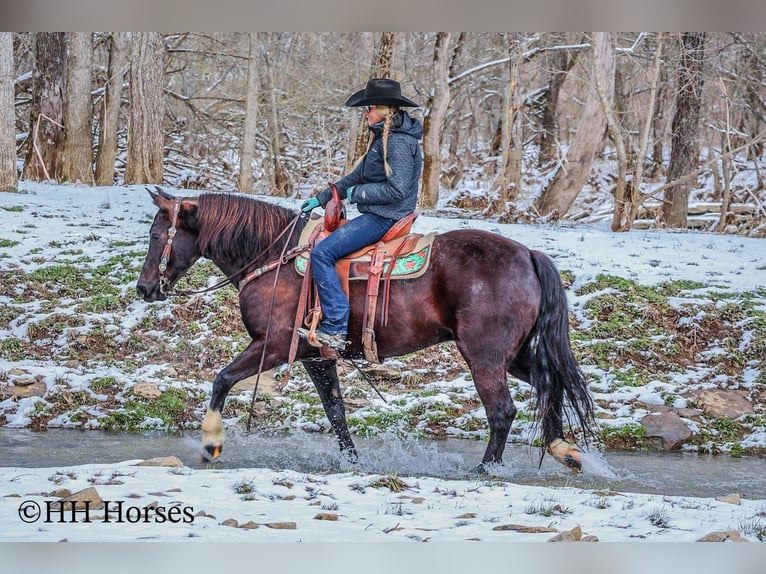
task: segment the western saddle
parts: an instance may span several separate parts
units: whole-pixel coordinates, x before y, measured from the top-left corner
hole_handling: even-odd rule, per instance
[[[413,223],[417,217],[417,212],[411,212],[395,224],[378,242],[348,255],[337,262],[336,270],[345,294],[349,296],[349,281],[354,280],[367,280],[367,285],[362,326],[362,341],[365,359],[371,363],[380,363],[374,332],[381,278],[383,282],[383,298],[381,308],[381,324],[385,326],[388,321],[388,305],[391,279],[413,279],[426,272],[435,233],[424,235],[410,232]],[[297,351],[297,330],[303,323],[309,328],[309,337],[315,332],[321,317],[321,304],[315,289],[310,289],[313,283],[311,271],[310,252],[304,252],[295,259],[296,270],[304,276],[295,324],[290,356],[294,357],[293,345]],[[312,247],[346,222],[345,210],[334,188],[333,197],[326,206],[324,217],[313,216],[302,233],[299,244]],[[337,358],[337,352],[325,346],[319,351],[324,358]]]

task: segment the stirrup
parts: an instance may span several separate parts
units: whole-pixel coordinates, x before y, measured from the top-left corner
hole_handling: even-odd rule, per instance
[[[339,334],[333,335],[317,330],[312,334],[311,330],[306,328],[299,328],[297,331],[300,336],[313,346],[318,347],[326,346],[332,349],[340,351],[344,350],[348,343],[344,338],[344,336]]]

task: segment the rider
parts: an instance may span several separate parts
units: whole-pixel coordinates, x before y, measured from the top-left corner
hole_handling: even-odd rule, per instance
[[[380,240],[395,223],[415,209],[423,159],[419,143],[423,133],[422,123],[408,115],[401,107],[419,107],[416,103],[402,96],[399,82],[386,78],[373,78],[367,82],[366,87],[352,94],[344,104],[348,107],[362,107],[368,123],[370,137],[367,151],[351,172],[335,184],[341,197],[356,205],[361,214],[342,225],[314,247],[310,256],[321,305],[323,318],[316,331],[316,342],[336,350],[345,348],[349,316],[349,302],[342,288],[335,269],[336,262],[342,257]],[[332,189],[328,188],[302,203],[301,209],[307,214],[320,205],[324,208],[332,197]],[[300,329],[301,336],[307,337],[308,330]]]

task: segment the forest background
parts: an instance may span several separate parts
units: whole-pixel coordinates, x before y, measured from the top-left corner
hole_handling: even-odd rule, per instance
[[[693,227],[758,236],[766,235],[763,176],[765,36],[761,33],[648,32],[544,33],[507,32],[257,33],[5,33],[0,33],[0,190],[16,190],[18,178],[95,185],[163,183],[177,187],[299,197],[309,196],[342,175],[365,149],[367,132],[361,116],[342,106],[347,96],[374,76],[390,76],[402,82],[403,92],[423,106],[412,112],[424,122],[424,166],[419,209],[436,215],[455,213],[505,222],[608,218],[613,231],[625,231],[637,226]]]

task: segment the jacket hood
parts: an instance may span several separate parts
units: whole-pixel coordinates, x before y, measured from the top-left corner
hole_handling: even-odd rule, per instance
[[[413,137],[418,140],[422,139],[423,131],[423,126],[420,121],[409,116],[407,112],[403,110],[399,110],[393,119],[392,124],[391,131],[395,133],[402,133]],[[374,132],[376,136],[381,135],[383,130],[384,122],[382,121],[369,127],[370,130]]]

